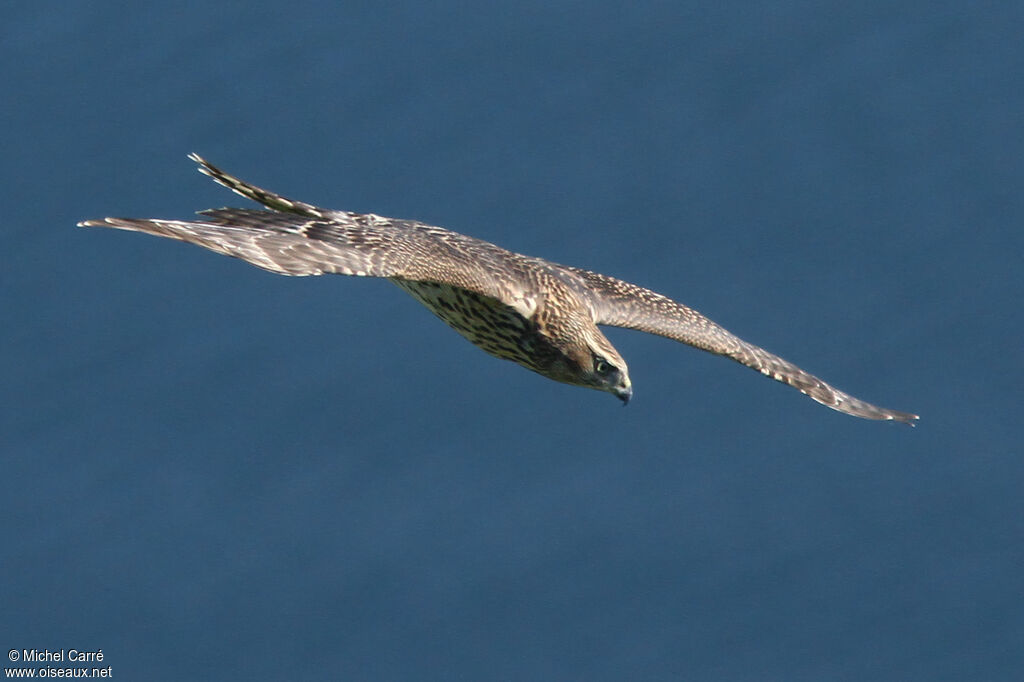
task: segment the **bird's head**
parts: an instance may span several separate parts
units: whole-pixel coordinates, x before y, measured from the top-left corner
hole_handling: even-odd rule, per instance
[[[534,340],[537,344],[529,354],[529,359],[521,364],[551,379],[568,384],[604,391],[616,396],[626,404],[633,394],[627,366],[623,358],[597,327],[590,307],[556,279],[547,283],[550,288],[549,295],[538,302],[537,310],[532,319],[537,333]]]
[[[608,392],[622,400],[623,404],[627,404],[632,396],[632,389],[626,362],[593,323],[583,325],[571,343],[566,346],[567,351],[561,368],[565,374],[556,378],[567,383]]]
[[[612,359],[606,354],[593,353],[591,366],[588,377],[592,382],[591,387],[611,393],[620,399],[624,405],[628,403],[632,396],[631,382],[628,375],[628,369],[619,355],[612,349]]]

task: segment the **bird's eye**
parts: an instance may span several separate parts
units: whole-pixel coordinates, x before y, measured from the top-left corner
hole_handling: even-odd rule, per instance
[[[603,359],[597,358],[594,365],[595,372],[600,375],[605,375],[609,373],[614,369],[612,365]]]

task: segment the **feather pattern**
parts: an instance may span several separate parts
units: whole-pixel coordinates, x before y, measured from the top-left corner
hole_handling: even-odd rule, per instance
[[[841,391],[778,356],[741,339],[698,312],[663,295],[613,277],[516,253],[485,241],[415,221],[319,208],[257,187],[230,175],[193,153],[200,171],[238,194],[264,206],[260,209],[219,208],[201,211],[197,221],[121,218],[83,221],[81,226],[102,226],[141,232],[192,243],[278,274],[302,276],[326,273],[387,278],[409,293],[466,338],[492,355],[510,360],[557,381],[604,390],[627,402],[633,393],[625,362],[596,325],[624,327],[659,335],[729,358],[795,388],[826,406],[853,416],[914,424],[918,415],[878,407]]]

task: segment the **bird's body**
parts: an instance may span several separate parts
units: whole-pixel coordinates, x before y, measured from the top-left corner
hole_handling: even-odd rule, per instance
[[[540,369],[543,363],[534,360],[535,353],[530,353],[531,339],[536,333],[526,316],[516,309],[497,300],[469,290],[438,283],[394,279],[390,280],[407,292],[471,342],[495,357],[511,360],[535,370]]]
[[[79,223],[84,226],[105,226],[144,232],[194,243],[280,274],[299,275],[339,274],[388,278],[473,343],[496,357],[507,359],[557,381],[607,391],[627,402],[633,392],[625,362],[596,325],[627,327],[665,336],[730,358],[796,388],[829,407],[858,417],[914,423],[918,416],[875,406],[841,392],[775,355],[742,340],[695,311],[660,294],[611,277],[515,253],[485,241],[414,221],[323,209],[274,194],[244,182],[192,155],[202,171],[228,188],[265,206],[264,210],[224,208],[201,211],[199,221],[109,218]]]

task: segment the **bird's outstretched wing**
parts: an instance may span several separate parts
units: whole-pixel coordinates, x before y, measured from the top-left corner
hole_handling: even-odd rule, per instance
[[[262,204],[270,210],[223,208],[200,211],[198,221],[120,218],[108,218],[84,221],[78,225],[110,227],[147,233],[192,243],[222,254],[237,257],[266,270],[285,275],[316,275],[331,273],[437,283],[465,289],[515,306],[522,297],[514,272],[508,269],[510,252],[484,241],[414,221],[391,219],[375,215],[323,209],[264,190],[228,174],[194,154],[189,156],[200,165],[200,171],[241,195]],[[496,262],[506,265],[504,270],[495,269]]]
[[[844,413],[870,419],[899,421],[913,426],[919,416],[876,406],[842,392],[791,363],[757,346],[744,341],[696,311],[669,298],[639,286],[590,271],[568,267],[569,271],[583,282],[588,293],[597,324],[629,328],[659,335],[732,359],[778,381],[788,384],[820,403]]]

